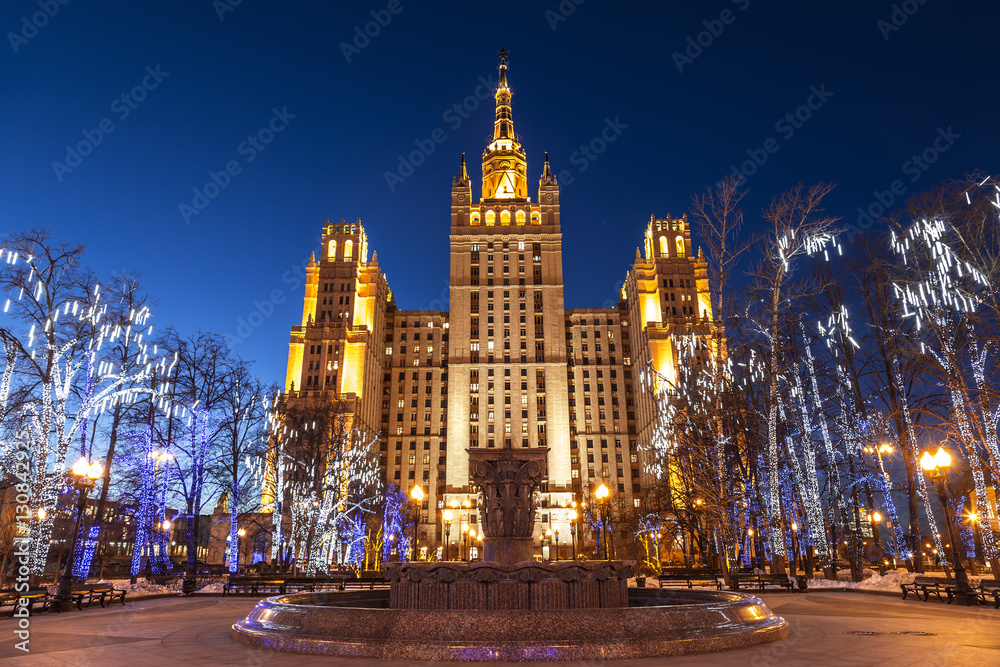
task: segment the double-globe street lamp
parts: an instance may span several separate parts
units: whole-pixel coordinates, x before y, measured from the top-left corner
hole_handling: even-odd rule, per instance
[[[410,495],[414,504],[414,538],[413,553],[411,558],[412,562],[418,560],[418,525],[420,516],[421,504],[424,497],[424,493],[419,485],[415,485],[411,491]]]
[[[972,593],[965,569],[962,564],[953,531],[950,516],[945,485],[947,470],[952,461],[951,457],[944,449],[939,447],[938,451],[932,455],[929,451],[925,451],[920,460],[921,467],[927,472],[930,479],[936,483],[938,497],[943,507],[945,520],[948,530],[952,551],[952,558],[954,562],[955,588],[954,600],[960,604],[970,606],[977,603],[976,597]]]
[[[87,494],[93,488],[95,481],[103,475],[103,468],[99,462],[88,462],[85,457],[81,457],[74,465],[66,478],[67,485],[78,491],[77,515],[64,572],[61,578],[57,596],[60,611],[72,611],[72,584],[73,578],[72,569],[82,517],[85,510]]]
[[[569,511],[570,526],[572,539],[572,560],[577,561],[576,542],[577,522],[579,514],[575,508],[576,504],[574,500],[573,504],[574,508]]]
[[[603,483],[596,489],[595,494],[598,499],[599,511],[601,517],[602,531],[602,541],[604,556],[604,560],[611,560],[612,554],[609,550],[608,538],[613,534],[609,525],[610,517],[610,509],[607,500],[610,494],[608,487]]]
[[[452,517],[452,513],[448,510],[443,511],[443,517],[445,536],[444,560],[446,561],[450,560],[450,532]]]

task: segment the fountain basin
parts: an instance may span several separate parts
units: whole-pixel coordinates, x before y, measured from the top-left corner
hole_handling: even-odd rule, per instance
[[[633,575],[633,561],[576,561],[542,562],[526,561],[508,565],[488,561],[475,563],[440,562],[392,563],[386,565],[386,579],[391,582],[390,609],[429,609],[456,610],[621,608],[629,606],[627,580]]]
[[[745,647],[781,639],[789,633],[786,621],[772,613],[757,596],[730,592],[652,589],[640,591],[631,589],[630,606],[613,609],[577,609],[431,610],[375,608],[380,604],[388,608],[390,591],[373,591],[348,601],[334,593],[308,593],[264,598],[246,618],[234,624],[234,638],[241,643],[291,652],[399,660],[497,661],[549,661],[644,658],[707,652]]]

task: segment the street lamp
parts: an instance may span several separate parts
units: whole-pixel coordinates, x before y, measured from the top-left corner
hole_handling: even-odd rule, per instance
[[[613,534],[608,525],[610,519],[609,515],[607,499],[610,494],[608,487],[603,483],[596,489],[595,494],[599,502],[599,510],[601,517],[602,528],[603,548],[605,560],[610,560],[611,555],[608,549],[608,533]]]
[[[797,571],[799,558],[798,553],[797,525],[794,521],[791,523],[791,527],[793,542],[793,557],[792,574],[795,575]]]
[[[418,544],[418,531],[419,515],[421,507],[421,503],[424,497],[422,489],[419,485],[415,485],[411,491],[410,495],[414,503],[414,545],[413,549],[412,560],[415,561],[418,559],[418,552],[417,548]]]
[[[60,611],[72,611],[72,567],[82,516],[85,510],[87,493],[93,488],[95,481],[103,475],[103,468],[99,462],[88,462],[85,457],[81,457],[74,465],[65,480],[67,485],[77,490],[79,494],[78,499],[76,520],[66,564],[60,583],[57,595]]]
[[[548,560],[552,561],[551,548],[552,538],[553,532],[551,528],[545,530],[544,536],[548,543],[550,547],[550,551],[549,553]]]
[[[450,560],[450,531],[452,516],[451,512],[446,509],[443,513],[444,526],[445,530],[445,561]]]
[[[880,534],[879,527],[882,517],[877,511],[873,511],[868,516],[871,526],[873,535],[875,559],[876,557],[879,562],[880,575],[885,576],[885,560],[881,557],[880,542]]]
[[[955,599],[959,604],[970,605],[976,604],[977,600],[973,595],[967,576],[966,571],[961,562],[950,519],[945,482],[948,468],[952,461],[951,456],[941,447],[933,456],[926,450],[920,459],[921,467],[927,472],[930,479],[936,483],[939,500],[943,507],[946,524],[948,528],[951,545],[956,586]]]
[[[556,528],[554,531],[556,551],[556,556],[555,560],[558,561],[560,553],[559,546],[559,532]]]
[[[242,538],[246,535],[246,530],[243,528],[239,528],[237,532],[238,539],[237,540],[237,548],[236,563],[238,569],[241,551],[242,542]]]
[[[570,526],[571,530],[573,553],[572,551],[572,560],[576,561],[577,557],[576,546],[576,538],[578,514],[575,508],[569,511],[569,517],[571,524]],[[575,506],[575,502],[572,504]]]

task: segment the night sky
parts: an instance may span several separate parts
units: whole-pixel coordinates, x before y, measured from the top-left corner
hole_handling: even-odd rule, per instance
[[[997,7],[992,3],[905,2],[777,3],[743,0],[690,3],[612,3],[599,0],[508,2],[266,2],[259,0],[112,2],[67,0],[7,0],[0,11],[1,109],[3,231],[50,228],[56,241],[86,243],[88,263],[102,276],[121,268],[142,269],[147,290],[158,300],[157,321],[188,334],[200,329],[224,333],[267,381],[283,379],[289,329],[301,318],[301,267],[317,244],[323,219],[361,218],[401,309],[442,308],[447,299],[450,184],[464,150],[478,196],[481,154],[492,131],[493,105],[481,82],[495,81],[499,48],[508,48],[514,122],[527,153],[532,198],[547,150],[561,183],[566,307],[597,307],[613,303],[650,215],[686,212],[691,196],[755,156],[762,165],[749,164],[748,232],[771,196],[798,182],[837,181],[828,211],[857,226],[859,210],[887,200],[894,180],[903,196],[975,170],[997,173]]]

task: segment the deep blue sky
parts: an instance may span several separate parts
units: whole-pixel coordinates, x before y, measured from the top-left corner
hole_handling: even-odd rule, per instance
[[[302,288],[285,273],[313,250],[324,218],[361,217],[402,309],[437,307],[446,293],[450,183],[465,150],[477,193],[480,157],[493,123],[492,103],[486,102],[458,127],[444,112],[476,91],[479,77],[495,77],[498,48],[508,48],[515,127],[527,152],[533,190],[547,149],[556,172],[571,171],[575,182],[562,188],[566,307],[595,307],[614,298],[650,215],[685,212],[691,197],[773,137],[781,148],[750,179],[750,222],[771,196],[800,180],[839,182],[828,209],[854,223],[858,209],[899,178],[909,193],[975,169],[997,172],[997,9],[984,3],[904,2],[915,13],[885,38],[877,22],[891,19],[893,2],[807,3],[748,0],[689,3],[615,3],[587,0],[551,29],[560,2],[399,2],[402,10],[348,63],[340,47],[390,2],[325,2],[244,0],[220,19],[218,6],[239,0],[154,2],[69,1],[35,33],[22,22],[40,11],[38,0],[7,0],[0,11],[2,75],[0,110],[2,228],[51,228],[56,240],[86,243],[88,261],[101,275],[122,267],[142,269],[148,290],[159,301],[158,324],[236,334],[238,322],[277,289],[284,301],[237,347],[269,381],[283,378],[289,328],[300,318]],[[447,138],[414,174],[390,191],[384,174],[440,127]],[[232,159],[242,171],[188,224],[178,208]],[[107,117],[115,127],[73,171],[56,174],[53,165]],[[727,8],[733,21],[680,73],[673,57]],[[296,116],[251,163],[239,144],[268,124],[276,107]],[[573,153],[599,135],[609,117],[629,126],[583,173]],[[775,124],[822,86],[833,95],[790,137]],[[949,127],[959,136],[925,173],[903,167]],[[167,75],[125,119],[121,97],[158,66]]]

